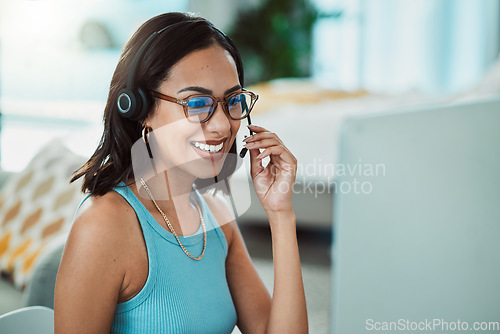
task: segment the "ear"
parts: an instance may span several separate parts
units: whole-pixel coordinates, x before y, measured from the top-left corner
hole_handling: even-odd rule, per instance
[[[153,105],[150,107],[151,109],[146,118],[141,121],[140,122],[142,127],[147,126],[154,128],[152,124],[152,119],[155,115],[157,111],[156,108],[158,108],[154,105]]]

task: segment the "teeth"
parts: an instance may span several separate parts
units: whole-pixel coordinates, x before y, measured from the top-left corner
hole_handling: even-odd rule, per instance
[[[202,150],[213,153],[217,152],[221,150],[223,146],[223,143],[222,143],[218,145],[208,145],[203,143],[195,142],[194,141],[194,146]]]

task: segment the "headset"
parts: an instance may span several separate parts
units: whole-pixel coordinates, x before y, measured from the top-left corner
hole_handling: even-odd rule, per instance
[[[180,21],[167,26],[151,34],[141,46],[132,60],[127,78],[126,87],[118,92],[117,107],[122,117],[135,121],[143,119],[147,114],[151,105],[150,96],[141,88],[136,86],[134,81],[136,70],[145,53],[155,38],[166,30],[178,25],[187,23],[200,22],[196,20],[190,20],[186,21]],[[215,29],[236,49],[233,42],[221,31],[215,27],[211,26]],[[239,155],[242,159],[246,155],[247,149],[243,148]],[[247,116],[248,124],[252,123],[249,115]],[[250,135],[254,134],[250,129]]]
[[[145,53],[154,39],[163,32],[170,28],[186,22],[196,22],[194,21],[182,21],[167,26],[151,34],[141,46],[134,57],[131,64],[127,79],[126,87],[119,92],[117,102],[117,106],[120,113],[123,117],[134,121],[138,121],[146,116],[149,110],[151,103],[149,95],[141,88],[135,86],[135,76],[136,70]]]

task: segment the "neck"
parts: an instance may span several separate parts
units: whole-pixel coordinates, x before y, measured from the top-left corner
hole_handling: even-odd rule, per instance
[[[158,174],[157,176],[144,180],[146,187],[143,186],[140,180],[136,184],[137,193],[140,199],[146,207],[162,226],[164,220],[156,206],[157,205],[175,229],[176,233],[180,235],[193,234],[199,227],[200,222],[198,208],[190,199],[193,184],[196,178],[190,175],[190,179],[169,171],[169,173]],[[147,186],[152,196],[145,190]]]
[[[193,189],[193,185],[196,178],[192,177],[184,177],[165,172],[148,179],[144,178],[144,180],[158,206],[167,214],[165,210],[169,211],[170,207],[174,207],[177,211],[192,207],[190,200],[190,195]],[[143,187],[140,181],[137,184],[137,188],[141,197],[147,201],[151,200],[150,196]]]

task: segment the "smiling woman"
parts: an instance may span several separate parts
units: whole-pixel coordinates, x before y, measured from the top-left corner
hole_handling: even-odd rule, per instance
[[[174,170],[182,169],[200,179],[212,178],[219,174],[223,166],[223,157],[228,155],[231,146],[235,144],[235,138],[240,126],[240,120],[248,115],[248,107],[244,113],[240,103],[246,99],[237,97],[249,95],[249,100],[254,94],[250,92],[243,92],[239,83],[237,67],[233,58],[229,52],[220,46],[213,46],[206,49],[195,51],[186,56],[175,65],[170,72],[169,79],[164,81],[157,90],[161,92],[154,95],[167,97],[175,95],[182,106],[170,103],[160,103],[155,111],[143,122],[154,130],[157,143],[169,143],[160,147],[159,155],[162,162],[161,170],[169,170],[169,180],[180,177],[180,173],[173,177]],[[215,145],[222,145],[221,150],[215,152]],[[218,101],[222,102],[222,110],[218,109]],[[223,97],[216,99],[212,94]],[[186,189],[182,189],[180,193],[186,193]],[[197,86],[190,85],[197,82]]]
[[[75,174],[73,181],[83,177],[83,191],[89,193],[79,209],[65,248],[57,279],[55,298],[55,333],[230,333],[237,324],[242,332],[269,333],[307,333],[307,316],[291,198],[297,165],[296,160],[277,135],[259,126],[250,126],[253,135],[245,140],[250,153],[252,182],[259,199],[269,218],[273,240],[275,283],[272,299],[255,270],[228,202],[217,191],[208,193],[207,181],[227,176],[234,172],[237,156],[235,139],[242,119],[248,117],[257,99],[255,94],[244,89],[243,69],[238,51],[230,39],[205,19],[180,13],[168,13],[153,18],[142,25],[126,45],[113,76],[104,116],[104,131],[99,145],[92,157]],[[137,142],[144,147],[145,155],[132,155]],[[152,168],[135,169],[136,165],[146,165],[149,160]],[[265,167],[261,162],[266,156],[271,160]]]

